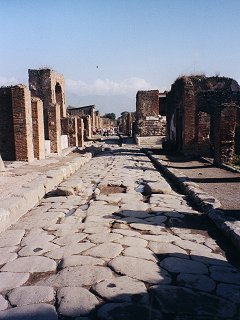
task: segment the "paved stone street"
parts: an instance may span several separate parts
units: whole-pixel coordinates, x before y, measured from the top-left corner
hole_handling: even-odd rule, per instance
[[[206,216],[196,211],[189,205],[185,196],[177,193],[156,170],[148,158],[136,146],[126,145],[122,147],[107,145],[108,149],[91,160],[61,185],[56,193],[52,192],[36,207],[25,215],[14,225],[0,235],[0,291],[0,319],[81,319],[148,320],[165,319],[186,320],[239,319],[240,293],[240,272],[235,263],[228,261],[213,232],[207,232],[213,228]]]

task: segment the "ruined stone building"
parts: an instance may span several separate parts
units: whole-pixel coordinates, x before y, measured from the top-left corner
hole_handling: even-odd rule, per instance
[[[123,114],[122,115],[119,119],[119,131],[125,135],[130,136],[134,135],[133,134],[133,130],[136,117],[136,113],[134,112],[127,112]]]
[[[75,116],[83,119],[84,124],[84,128],[85,138],[92,138],[92,133],[93,129],[100,129],[100,115],[98,110],[97,112],[95,105],[88,105],[90,106],[77,107],[69,106],[67,110],[68,115],[71,116]]]
[[[31,92],[32,97],[36,97],[40,99],[43,103],[44,122],[44,126],[45,140],[50,140],[50,152],[60,154],[62,149],[61,142],[61,118],[66,117],[66,109],[64,87],[64,77],[56,72],[52,70],[48,69],[40,69],[36,70],[28,69],[29,79],[29,88]]]
[[[166,102],[166,93],[160,93],[159,90],[152,90],[148,91],[138,91],[136,97],[136,112],[135,135],[136,143],[140,145],[145,144],[153,144],[151,145],[161,144],[162,139],[165,135],[165,124]]]
[[[216,164],[231,161],[235,151],[235,148],[239,147],[239,137],[236,133],[239,127],[240,88],[238,84],[235,80],[229,78],[221,77],[189,76],[191,77],[182,77],[176,80],[167,96],[167,138],[169,143],[173,149],[185,154],[207,156],[213,156]]]
[[[100,128],[106,128],[104,129],[111,128],[116,128],[117,126],[117,121],[106,117],[100,117]]]
[[[35,159],[44,159],[47,154],[52,153],[62,154],[62,150],[70,146],[84,146],[84,118],[72,115],[67,115],[66,110],[64,86],[64,77],[53,70],[48,69],[30,70],[29,71],[29,88],[24,85],[18,85],[0,88],[0,153],[3,160],[10,160],[31,161]],[[98,125],[100,116],[95,110],[88,118],[89,126]]]

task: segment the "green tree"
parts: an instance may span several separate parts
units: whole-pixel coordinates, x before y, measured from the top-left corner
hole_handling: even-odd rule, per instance
[[[106,113],[106,114],[102,116],[105,118],[110,118],[108,119],[115,120],[116,118],[116,117],[115,113]]]

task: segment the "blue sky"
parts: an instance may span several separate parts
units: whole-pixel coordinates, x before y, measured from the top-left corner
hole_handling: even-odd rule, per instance
[[[0,50],[0,85],[20,82],[27,83],[27,68],[50,67],[65,75],[67,102],[77,106],[88,104],[96,104],[102,113],[107,112],[114,112],[118,114],[125,110],[134,110],[136,92],[140,89],[157,89],[164,90],[169,89],[171,85],[179,75],[197,73],[227,76],[240,80],[240,0],[235,0],[0,0],[0,20],[1,30],[0,37],[1,41]]]

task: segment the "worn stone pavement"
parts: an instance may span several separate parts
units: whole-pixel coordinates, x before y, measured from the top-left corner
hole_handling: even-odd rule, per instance
[[[78,194],[66,196],[58,196],[53,192],[9,229],[0,235],[0,319],[125,319],[170,319],[182,320],[239,319],[240,293],[240,272],[236,265],[228,261],[217,240],[211,237],[210,226],[206,216],[191,208],[184,196],[175,192],[166,181],[156,170],[150,161],[137,147],[129,145],[122,148],[113,146],[90,161],[63,184],[67,190],[78,185]]]

